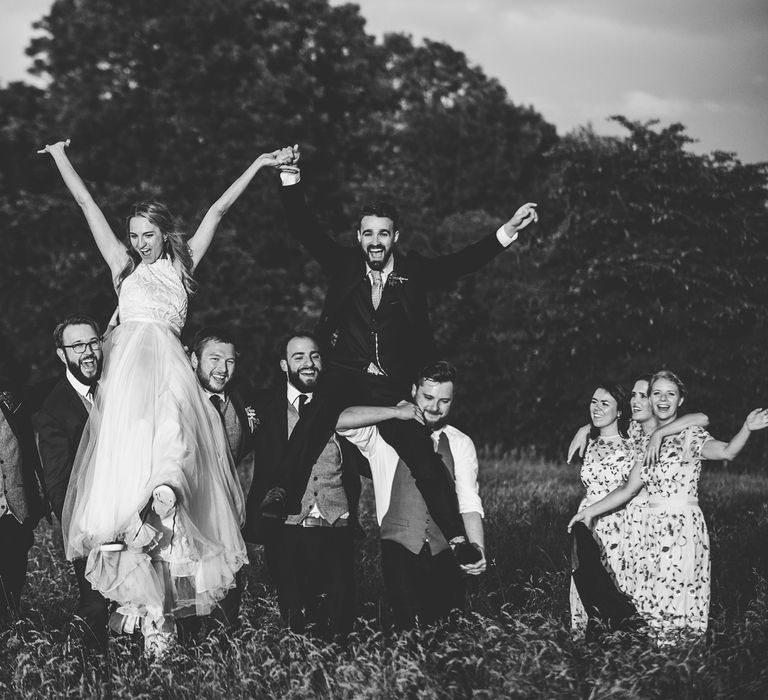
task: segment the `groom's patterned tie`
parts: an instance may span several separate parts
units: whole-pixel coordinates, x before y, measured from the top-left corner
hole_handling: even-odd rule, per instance
[[[381,301],[383,288],[381,271],[375,270],[371,270],[371,300],[374,309],[378,309]]]

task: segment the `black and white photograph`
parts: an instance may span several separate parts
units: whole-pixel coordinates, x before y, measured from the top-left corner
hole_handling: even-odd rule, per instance
[[[624,699],[764,699],[768,694],[768,10],[765,0],[356,0],[1,0],[0,42],[0,698],[31,698]]]

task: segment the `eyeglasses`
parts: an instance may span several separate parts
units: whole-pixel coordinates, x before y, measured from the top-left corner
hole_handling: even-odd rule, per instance
[[[98,338],[87,342],[80,342],[69,345],[64,345],[61,347],[72,349],[74,353],[79,355],[84,353],[87,347],[90,351],[94,352],[100,348],[102,343],[102,338]]]

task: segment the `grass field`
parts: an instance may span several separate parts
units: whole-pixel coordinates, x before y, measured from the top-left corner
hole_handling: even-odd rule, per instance
[[[162,663],[150,663],[141,656],[139,640],[126,637],[113,640],[107,662],[96,665],[67,643],[61,631],[76,602],[74,578],[62,556],[59,530],[42,523],[31,559],[25,605],[27,618],[0,636],[0,693],[1,697],[238,698],[282,697],[361,698],[768,698],[768,477],[711,471],[703,477],[701,501],[712,539],[713,583],[710,633],[708,643],[665,650],[616,634],[597,644],[571,640],[568,630],[568,565],[565,526],[581,495],[577,468],[518,459],[489,457],[481,461],[481,474],[489,555],[495,561],[471,593],[472,617],[400,635],[383,634],[377,620],[383,596],[372,508],[368,497],[363,520],[370,537],[360,545],[358,555],[358,597],[362,619],[348,646],[328,646],[285,632],[280,625],[273,596],[268,593],[258,549],[254,549],[243,611],[244,624],[226,653],[211,641],[190,649],[175,648]]]

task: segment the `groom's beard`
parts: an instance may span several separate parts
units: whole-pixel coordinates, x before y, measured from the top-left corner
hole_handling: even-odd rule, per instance
[[[394,247],[394,245],[389,248],[381,259],[372,260],[370,253],[371,249],[381,250],[385,250],[384,246],[378,245],[379,246],[370,245],[365,250],[367,264],[371,270],[382,271],[392,256]]]
[[[77,380],[86,385],[92,387],[96,385],[101,377],[103,361],[103,357],[99,358],[94,354],[88,356],[84,355],[80,356],[77,362],[71,361],[67,356],[67,367],[72,374]],[[86,375],[81,367],[81,363],[92,359],[95,363],[95,372],[90,377]]]

